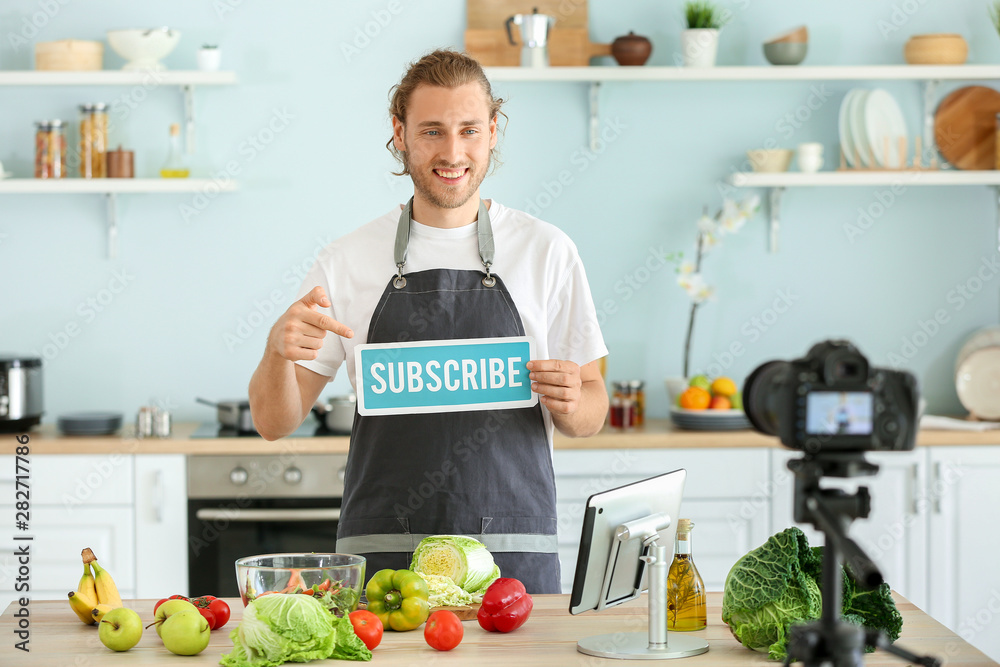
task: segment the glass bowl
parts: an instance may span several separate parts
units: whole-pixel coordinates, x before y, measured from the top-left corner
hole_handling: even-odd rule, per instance
[[[260,555],[242,558],[235,562],[238,585],[244,607],[252,600],[267,594],[300,594],[306,590],[338,617],[356,610],[364,584],[366,559],[356,555],[332,553],[288,553]]]

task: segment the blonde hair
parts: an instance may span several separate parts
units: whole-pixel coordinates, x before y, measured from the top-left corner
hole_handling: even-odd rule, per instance
[[[493,95],[491,85],[478,61],[463,53],[447,49],[440,49],[424,56],[410,65],[400,82],[390,90],[389,114],[405,124],[409,100],[414,90],[422,84],[450,88],[455,88],[471,83],[479,83],[489,101],[489,119],[493,120],[499,116],[508,117],[500,110],[504,100]],[[401,176],[410,174],[405,151],[398,151],[391,137],[385,146],[401,165],[403,169],[393,174]],[[499,165],[498,151],[495,146],[490,152],[491,171]]]

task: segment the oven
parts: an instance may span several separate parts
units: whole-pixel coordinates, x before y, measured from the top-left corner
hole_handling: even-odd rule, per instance
[[[214,595],[218,597],[239,597],[234,564],[238,558],[260,554],[299,552],[336,552],[336,539],[347,454],[299,454],[247,455],[193,455],[188,457],[188,527],[189,595]],[[248,440],[246,449],[253,449],[254,442]]]

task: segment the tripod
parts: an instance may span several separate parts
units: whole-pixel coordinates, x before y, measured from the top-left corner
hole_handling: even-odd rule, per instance
[[[795,475],[794,516],[795,522],[811,524],[826,536],[822,569],[822,614],[819,620],[791,626],[785,667],[800,660],[807,667],[860,667],[863,663],[864,646],[867,642],[914,664],[930,667],[940,667],[940,660],[931,656],[918,656],[890,643],[882,632],[845,622],[840,618],[843,593],[842,566],[846,560],[850,574],[859,586],[870,590],[880,585],[884,580],[877,567],[856,543],[846,535],[853,519],[869,517],[870,497],[867,487],[861,487],[852,495],[840,489],[820,488],[820,482],[823,476],[845,478],[875,475],[879,467],[865,460],[862,452],[821,452],[788,462],[788,467]]]

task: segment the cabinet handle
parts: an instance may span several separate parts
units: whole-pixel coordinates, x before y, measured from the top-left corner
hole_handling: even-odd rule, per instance
[[[244,509],[236,510],[203,508],[196,511],[196,518],[202,521],[225,520],[231,522],[256,522],[263,521],[278,522],[339,521],[341,508],[276,509]]]
[[[156,470],[154,474],[151,496],[153,508],[154,520],[157,523],[163,523],[164,490],[163,479],[163,470]]]
[[[919,513],[918,500],[919,466],[920,465],[915,463],[910,465],[910,485],[909,492],[910,496],[911,514],[915,516]]]
[[[933,470],[934,478],[931,490],[933,497],[933,510],[935,514],[941,514],[942,510],[941,496],[944,492],[941,462],[935,462]]]

